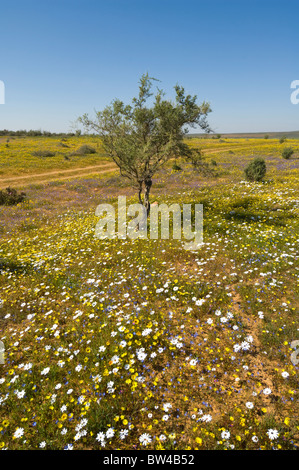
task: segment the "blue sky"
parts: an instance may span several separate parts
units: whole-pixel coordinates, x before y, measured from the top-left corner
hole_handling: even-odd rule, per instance
[[[23,0],[11,0],[0,6],[0,80],[5,83],[5,104],[0,106],[0,129],[37,129],[55,131],[70,131],[72,123],[83,113],[102,109],[117,97],[128,103],[138,90],[138,79],[145,72],[161,80],[160,86],[169,98],[173,97],[173,86],[178,83],[190,94],[197,94],[199,102],[205,100],[210,102],[213,111],[209,116],[209,121],[216,133],[288,131],[299,129],[299,105],[290,104],[291,82],[299,79],[298,47],[299,43],[299,0],[219,0],[215,1],[187,0],[53,0],[49,1]]]

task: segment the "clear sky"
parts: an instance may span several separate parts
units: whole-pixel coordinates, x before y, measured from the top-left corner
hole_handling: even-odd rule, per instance
[[[199,101],[209,101],[213,110],[208,119],[216,133],[299,130],[299,105],[290,104],[291,82],[299,79],[299,0],[293,0],[65,0],[11,0],[0,4],[0,79],[5,85],[5,104],[0,104],[0,129],[37,129],[61,132],[70,131],[72,122],[85,112],[92,113],[94,109],[101,110],[116,97],[127,103],[138,91],[138,79],[146,72],[162,81],[159,85],[169,98],[173,97],[173,86],[178,83],[189,93],[197,95]]]

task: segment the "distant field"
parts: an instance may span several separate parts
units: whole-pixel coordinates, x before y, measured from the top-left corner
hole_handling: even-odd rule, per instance
[[[217,133],[220,135],[224,138],[234,138],[241,139],[245,138],[249,139],[264,138],[267,136],[272,139],[279,139],[282,137],[286,137],[289,139],[299,139],[299,131],[288,131],[286,132],[269,132],[247,133]],[[203,134],[191,134],[192,137],[203,137]]]
[[[0,206],[0,338],[5,346],[5,362],[0,368],[0,449],[18,449],[195,450],[199,449],[276,450],[299,449],[299,429],[296,411],[298,396],[298,364],[293,361],[294,341],[298,340],[299,166],[299,142],[293,138],[281,145],[277,139],[222,137],[218,139],[189,139],[189,145],[202,149],[207,172],[199,173],[179,157],[175,162],[181,170],[174,170],[172,160],[156,174],[153,183],[151,201],[169,204],[202,203],[204,216],[204,243],[198,252],[185,251],[180,240],[97,240],[95,208],[104,201],[116,206],[118,195],[126,195],[129,203],[137,203],[136,192],[104,156],[99,139],[88,137],[74,137],[62,142],[55,138],[19,138],[0,141],[0,189],[10,182],[19,190],[24,190],[27,198],[16,206]],[[256,156],[264,157],[267,167],[265,181],[260,183],[245,182],[244,167]],[[97,153],[83,156],[69,155],[83,145],[91,145]],[[284,160],[280,154],[285,145],[295,149],[291,160]],[[38,151],[53,152],[54,156],[33,156]]]
[[[99,139],[90,137],[82,137],[78,138],[74,137],[63,139],[52,137],[8,137],[0,139],[0,177],[7,175],[21,176],[26,174],[43,173],[48,170],[60,169],[64,170],[94,165],[98,165],[102,162],[108,162],[104,156]],[[88,145],[93,149],[95,153],[76,155],[76,153],[83,145]]]
[[[89,174],[100,173],[117,169],[113,162],[106,157],[103,151],[100,139],[96,137],[84,136],[80,137],[70,137],[63,139],[52,137],[0,137],[0,189],[9,186],[19,187],[34,183],[44,182],[54,180],[65,180],[78,177],[85,177]],[[254,155],[278,156],[285,145],[292,146],[297,150],[299,146],[298,141],[289,139],[283,144],[279,143],[278,139],[266,139],[253,138],[249,141],[245,138],[222,137],[221,139],[210,139],[194,138],[188,140],[190,145],[201,149],[206,156],[219,155],[220,158],[230,152],[229,160],[234,161],[233,152],[238,160],[242,157],[247,157]],[[95,153],[81,155],[76,153],[84,146],[89,146]]]

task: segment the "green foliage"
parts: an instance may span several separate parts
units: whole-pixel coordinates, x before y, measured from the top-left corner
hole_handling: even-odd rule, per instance
[[[32,137],[37,136],[41,136],[43,134],[41,130],[29,130],[27,133],[27,135]]]
[[[180,166],[175,163],[174,163],[172,167],[173,170],[176,171],[181,171],[182,169]]]
[[[286,137],[284,136],[279,139],[280,144],[284,143],[286,141]]]
[[[202,129],[209,132],[209,127],[206,119],[208,114],[211,110],[209,104],[204,102],[200,105],[196,103],[197,97],[185,94],[184,88],[178,85],[175,86],[175,102],[164,99],[165,93],[158,88],[151,107],[147,106],[147,102],[152,96],[151,90],[154,79],[145,74],[141,77],[138,96],[133,98],[131,105],[126,105],[117,98],[102,111],[96,113],[96,119],[92,121],[86,113],[78,120],[88,130],[96,132],[102,137],[103,147],[107,154],[117,165],[120,169],[121,175],[129,179],[139,190],[139,202],[144,204],[149,213],[149,194],[152,183],[152,177],[161,166],[171,158],[190,156],[191,151],[189,147],[183,140],[188,131],[185,126],[198,126]],[[144,188],[144,203],[141,197]]]
[[[192,148],[194,149],[190,149],[190,151],[186,157],[186,159],[190,161],[194,169],[199,169],[203,162],[203,158],[202,153],[200,149]]]
[[[4,130],[0,130],[0,136],[6,136],[19,137],[23,136],[38,137],[48,137],[52,136],[54,137],[58,137],[69,136],[67,137],[75,136],[75,133],[53,133],[48,131],[34,130],[30,130],[28,131],[24,130],[20,130],[14,131],[6,129],[2,129]]]
[[[69,148],[69,146],[63,142],[59,142],[58,145],[61,147],[65,148]]]
[[[285,147],[282,152],[282,156],[284,159],[288,159],[293,155],[294,151],[292,147]]]
[[[32,155],[38,157],[51,157],[55,156],[55,153],[47,150],[39,150],[32,152]]]
[[[25,199],[26,195],[24,192],[18,193],[15,189],[7,187],[6,190],[0,190],[0,205],[7,205],[5,206],[15,205],[21,202]]]
[[[192,148],[194,149],[190,149],[190,151],[186,158],[187,160],[191,162],[193,169],[198,173],[199,173],[203,176],[214,176],[216,175],[215,170],[216,165],[217,167],[217,163],[214,159],[210,163],[204,160],[204,158],[200,149]]]
[[[250,181],[262,181],[266,173],[266,167],[265,160],[260,157],[256,157],[244,170],[246,178]]]
[[[76,156],[82,156],[96,153],[96,149],[88,145],[83,145],[76,150],[69,155]]]

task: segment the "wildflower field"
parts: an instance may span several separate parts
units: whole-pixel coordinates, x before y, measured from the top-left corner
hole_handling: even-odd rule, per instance
[[[160,203],[203,203],[204,245],[196,252],[185,251],[181,240],[100,240],[95,237],[96,207],[103,202],[117,203],[117,195],[126,195],[129,203],[138,201],[135,192],[109,165],[106,173],[81,175],[39,179],[38,175],[47,171],[76,169],[110,163],[103,156],[98,138],[82,136],[61,141],[53,138],[19,138],[0,141],[0,182],[25,174],[33,179],[15,181],[14,187],[26,193],[27,199],[15,206],[0,206],[0,339],[5,345],[4,364],[0,364],[0,449],[157,449],[194,450],[229,449],[296,450],[299,442],[298,406],[298,366],[291,343],[299,339],[298,322],[299,140],[287,141],[295,153],[289,161],[280,157],[283,146],[277,139],[189,139],[189,145],[200,148],[209,167],[206,174],[196,172],[191,165],[177,159],[180,170],[174,172],[171,161],[155,177],[150,200]],[[246,182],[243,169],[256,155],[265,158],[267,169],[265,180],[259,183]],[[69,155],[87,143],[97,151],[87,155]],[[54,156],[37,156],[34,152],[47,149]]]

